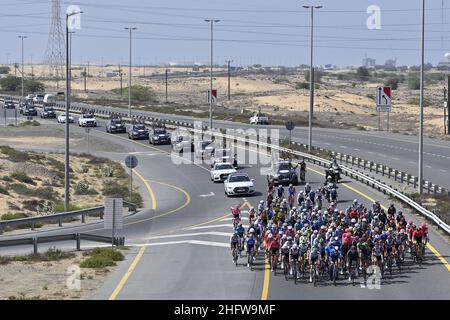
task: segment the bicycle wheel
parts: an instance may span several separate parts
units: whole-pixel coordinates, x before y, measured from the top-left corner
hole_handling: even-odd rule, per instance
[[[298,267],[296,262],[294,263],[293,264],[293,271],[294,283],[297,284],[297,271]]]
[[[338,273],[336,265],[334,265],[333,268],[333,283],[336,287],[337,283],[337,273]]]

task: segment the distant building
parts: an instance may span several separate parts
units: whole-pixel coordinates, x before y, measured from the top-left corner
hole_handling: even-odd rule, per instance
[[[450,70],[450,53],[446,53],[443,59],[444,60],[441,60],[437,66],[437,69],[440,70]]]
[[[395,68],[396,66],[396,59],[388,59],[387,61],[386,59],[385,66],[386,67],[391,68]]]
[[[362,65],[365,67],[375,67],[376,63],[376,59],[368,58],[367,57],[362,60]]]

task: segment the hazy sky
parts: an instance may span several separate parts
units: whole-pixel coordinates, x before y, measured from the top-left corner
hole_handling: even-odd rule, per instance
[[[230,58],[238,65],[260,63],[266,65],[296,65],[309,62],[310,11],[302,8],[303,4],[323,4],[323,9],[317,10],[315,16],[315,64],[358,65],[365,55],[377,59],[377,63],[382,64],[388,59],[397,58],[397,65],[411,65],[420,63],[421,0],[320,0],[315,1],[283,0],[279,1],[257,0],[157,0],[145,1],[84,0],[75,2],[61,1],[63,13],[69,4],[79,5],[83,11],[80,30],[73,36],[73,63],[96,63],[124,63],[128,60],[128,32],[122,29],[130,24],[138,28],[133,35],[133,64],[148,64],[191,61],[209,62],[210,27],[203,19],[211,17],[222,20],[215,26],[215,63],[221,63]],[[20,61],[20,40],[16,36],[23,34],[29,37],[25,42],[25,61],[39,62],[44,59],[51,22],[51,1],[27,0],[0,0],[0,63]],[[449,49],[450,0],[427,0],[426,25],[426,60],[436,64]],[[381,30],[369,30],[365,24],[369,15],[366,11],[369,5],[378,5],[381,9]]]

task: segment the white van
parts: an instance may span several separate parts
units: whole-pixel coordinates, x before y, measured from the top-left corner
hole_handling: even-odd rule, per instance
[[[45,94],[45,95],[43,99],[43,105],[46,106],[54,106],[56,103],[57,99],[56,95],[52,94]]]

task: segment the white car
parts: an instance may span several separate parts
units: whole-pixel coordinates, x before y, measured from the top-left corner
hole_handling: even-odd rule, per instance
[[[213,169],[211,169],[211,181],[216,182],[220,182],[226,180],[229,174],[231,174],[236,173],[236,169],[233,167],[231,163],[216,163]]]
[[[36,103],[43,103],[45,95],[43,94],[38,94],[33,97],[33,102]]]
[[[64,113],[62,114],[60,114],[57,118],[57,122],[60,123],[65,123],[66,121],[66,114]],[[73,116],[69,114],[69,123],[74,123],[74,119]]]
[[[232,163],[234,162],[234,158],[231,149],[215,149],[211,152],[210,163],[212,169],[214,167],[216,163],[223,163],[227,162],[228,163]]]
[[[261,113],[258,113],[254,114],[250,119],[250,124],[257,124],[255,125],[262,124],[269,124],[269,119],[267,115]]]
[[[84,127],[95,127],[97,126],[97,122],[95,117],[91,114],[83,114],[79,117],[78,122],[79,126]]]
[[[248,174],[244,173],[236,173],[228,175],[228,176],[224,183],[224,189],[226,197],[233,195],[254,195],[255,191],[254,179],[249,178]]]

